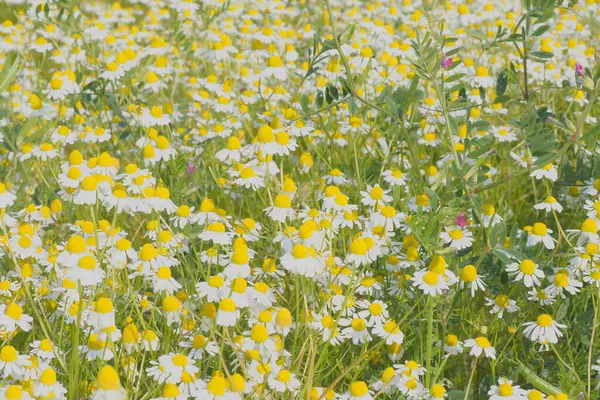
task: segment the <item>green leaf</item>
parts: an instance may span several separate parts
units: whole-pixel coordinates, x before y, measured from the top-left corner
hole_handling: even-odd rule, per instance
[[[531,35],[535,37],[543,35],[547,30],[548,32],[549,26],[547,25],[540,25]]]
[[[446,56],[449,57],[451,57],[457,54],[463,50],[463,48],[462,47],[458,47],[446,52]]]
[[[494,225],[492,228],[490,235],[491,244],[494,245],[497,243],[503,244],[505,237],[506,239],[506,225],[503,221]]]
[[[509,264],[513,262],[513,260],[502,250],[504,249],[493,249],[492,252],[501,262],[505,264]]]
[[[598,139],[598,135],[600,135],[600,124],[599,124],[589,130],[588,132],[583,135],[582,140],[590,144],[593,140]]]
[[[322,91],[318,91],[316,96],[315,103],[318,109],[320,109],[323,105],[325,100],[324,95]]]
[[[480,131],[484,131],[488,130],[491,126],[490,122],[486,120],[480,120],[473,122],[472,125],[473,128]]]
[[[3,68],[0,74],[0,92],[3,92],[12,82],[20,68],[21,62],[21,58],[17,56],[17,57],[9,68],[9,63],[5,63]]]
[[[555,155],[553,154],[555,153],[549,153],[545,155],[540,157],[534,162],[534,166],[538,167],[542,167],[546,165],[552,161]]]
[[[458,73],[453,75],[452,75],[445,79],[445,83],[449,83],[457,81],[467,75],[463,73]]]
[[[307,95],[305,94],[304,93],[301,97],[300,102],[301,107],[303,112],[306,114],[310,113],[309,112],[309,99]]]
[[[496,84],[496,93],[498,97],[499,97],[503,96],[507,88],[508,78],[506,71],[502,71],[499,75]]]
[[[555,55],[551,52],[543,51],[537,51],[529,53],[531,56],[542,59],[549,59],[553,57]]]
[[[429,197],[430,197],[432,210],[436,210],[438,205],[439,199],[438,195],[434,191],[429,188],[425,187],[424,190]]]
[[[41,120],[41,117],[36,116],[28,119],[21,127],[15,139],[15,143],[17,147],[21,147],[25,140],[25,138],[30,130]]]
[[[348,101],[348,109],[351,114],[355,114],[358,112],[358,108],[356,102],[352,96]]]
[[[565,302],[561,303],[555,315],[555,319],[559,321],[564,319],[563,318],[567,315],[568,312],[569,304],[568,302]]]
[[[465,394],[463,390],[451,390],[447,392],[448,396],[448,399],[451,400],[464,400],[465,396]],[[467,398],[468,399],[472,399],[472,395],[470,393]]]

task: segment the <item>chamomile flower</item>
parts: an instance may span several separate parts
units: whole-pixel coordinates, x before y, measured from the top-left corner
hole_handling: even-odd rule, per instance
[[[400,328],[396,322],[389,320],[384,322],[376,324],[375,325],[372,331],[374,335],[376,335],[385,340],[387,345],[396,344],[402,344],[404,340],[404,335],[401,331]]]
[[[194,398],[210,400],[237,400],[242,398],[235,393],[233,393],[228,389],[229,383],[222,377],[218,375],[214,375],[211,379],[206,381],[200,380],[191,388],[190,393]]]
[[[120,377],[112,366],[106,365],[102,367],[98,373],[96,382],[97,386],[96,390],[92,393],[92,400],[123,400],[127,399],[127,391],[121,386]]]
[[[510,274],[514,276],[515,281],[522,281],[526,287],[541,286],[541,281],[545,276],[544,272],[541,270],[535,262],[529,259],[525,259],[519,263],[511,263],[506,266],[506,271]]]
[[[281,393],[285,392],[289,392],[293,393],[297,391],[301,384],[296,375],[287,369],[282,368],[276,373],[269,375],[268,381],[268,385],[272,388],[277,392]]]
[[[423,269],[415,273],[412,280],[414,285],[418,287],[425,294],[433,296],[437,296],[442,294],[448,290],[449,288],[447,283],[443,276],[434,271]]]
[[[240,313],[236,306],[234,300],[230,298],[223,298],[219,303],[218,309],[216,315],[216,323],[220,326],[231,326],[235,325],[239,317]]]
[[[541,168],[537,169],[530,173],[530,176],[540,180],[545,178],[554,183],[558,178],[558,170],[556,166],[550,163]]]
[[[443,232],[440,233],[440,238],[453,249],[458,250],[462,250],[471,247],[473,240],[471,232],[458,226],[446,228]]]
[[[558,213],[562,212],[563,208],[557,200],[552,196],[548,196],[544,201],[534,205],[534,209],[539,210],[543,210],[547,212],[551,212],[554,211]]]
[[[488,399],[493,400],[522,400],[526,399],[526,392],[517,385],[513,385],[512,381],[505,378],[498,378],[498,385],[492,385],[488,393],[491,397]]]
[[[545,290],[553,296],[559,295],[562,299],[566,297],[566,293],[573,295],[579,292],[583,284],[574,278],[570,273],[570,272],[564,269],[557,269],[556,273],[549,278],[552,283]]]
[[[204,231],[197,236],[202,240],[208,241],[212,241],[217,244],[228,245],[232,242],[233,233],[227,231],[225,224],[221,222],[215,222],[207,225]]]
[[[526,246],[536,246],[539,242],[543,244],[545,248],[550,249],[555,249],[555,239],[550,235],[553,231],[547,228],[545,224],[540,222],[536,222],[533,226],[528,236]]]
[[[32,329],[33,318],[24,312],[23,307],[16,302],[12,302],[9,304],[4,304],[0,305],[0,333],[12,333],[19,329],[26,332]]]
[[[163,107],[159,106],[153,106],[150,108],[143,108],[141,112],[140,120],[141,124],[145,127],[161,126],[165,126],[170,123],[170,119],[169,115],[164,113]]]
[[[286,194],[280,194],[275,197],[272,206],[266,208],[264,211],[269,217],[275,221],[284,222],[288,219],[293,219],[296,215],[295,211],[291,207],[291,201],[290,197]]]
[[[180,346],[184,347],[189,349],[187,356],[193,360],[200,359],[204,357],[209,357],[215,355],[218,351],[218,347],[216,343],[210,340],[202,334],[194,335],[191,341],[184,341],[180,342]]]
[[[366,382],[362,381],[353,381],[349,386],[347,392],[341,395],[340,400],[372,400],[373,398],[372,393],[369,388]]]
[[[516,304],[516,301],[508,298],[508,296],[502,294],[498,294],[495,298],[486,298],[486,305],[492,307],[490,311],[491,314],[496,314],[498,318],[502,318],[505,312],[509,313],[513,313],[519,310],[519,308]]]
[[[29,395],[27,390],[24,389],[21,385],[15,384],[6,385],[0,389],[0,400],[11,400],[15,399],[26,400],[33,400],[33,398]]]
[[[316,251],[314,247],[310,246],[306,246],[300,243],[295,245],[291,251],[284,254],[281,259],[281,265],[287,270],[294,274],[302,275],[311,278],[320,273],[324,270],[325,264],[322,258]]]
[[[477,290],[484,291],[486,286],[482,278],[478,273],[477,269],[474,265],[470,264],[462,268],[461,271],[459,281],[459,286],[462,290],[465,287],[469,287],[471,292],[471,296],[474,297]]]
[[[33,395],[41,397],[48,397],[52,396],[58,399],[62,399],[66,398],[67,390],[61,383],[57,381],[57,377],[56,373],[54,369],[50,367],[44,369],[41,373],[39,377],[39,382],[34,385],[33,390]]]
[[[406,182],[407,178],[401,170],[397,169],[390,169],[392,170],[387,170],[383,172],[384,181],[393,186],[399,186],[403,187],[406,186]]]
[[[392,200],[392,197],[388,194],[390,190],[385,190],[378,185],[374,186],[368,185],[366,191],[361,191],[360,193],[362,197],[361,202],[368,206],[374,206],[378,204],[382,204],[384,205]]]
[[[192,376],[198,372],[198,369],[186,355],[179,353],[169,353],[159,357],[157,362],[154,366],[147,369],[148,375],[161,382],[176,384],[180,383],[185,373],[192,375]]]
[[[565,329],[566,326],[558,323],[548,314],[541,314],[537,317],[536,321],[524,323],[524,328],[523,335],[534,341],[547,341],[552,344],[557,343],[559,338],[563,336],[563,333],[559,329]]]
[[[463,352],[463,342],[459,341],[457,336],[453,334],[448,334],[444,340],[444,351],[449,355],[457,355]]]
[[[184,310],[184,306],[180,300],[176,297],[172,295],[167,295],[162,301],[162,311],[166,319],[167,324],[171,325],[180,323],[182,315]]]
[[[16,201],[16,196],[8,190],[5,184],[5,183],[0,182],[0,209],[3,209],[8,207],[14,204],[15,199]]]
[[[511,128],[510,128],[506,126],[495,126],[492,128],[492,132],[494,136],[500,143],[507,142],[512,142],[518,139],[516,135]]]
[[[12,345],[5,345],[0,348],[0,372],[4,379],[19,379],[25,374],[25,368],[30,362],[27,355],[21,355]]]
[[[464,343],[464,348],[470,348],[470,355],[477,357],[481,356],[482,354],[486,357],[492,359],[496,359],[496,351],[487,338],[483,336],[479,336],[474,339],[467,339]]]

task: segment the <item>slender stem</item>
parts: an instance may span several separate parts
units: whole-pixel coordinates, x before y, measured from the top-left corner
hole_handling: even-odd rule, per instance
[[[433,342],[433,319],[434,307],[431,295],[428,300],[428,319],[427,321],[428,325],[427,330],[427,340],[426,371],[426,376],[425,383],[428,388],[430,387],[431,365],[432,360]]]
[[[474,361],[471,373],[469,379],[467,387],[465,391],[465,393],[464,400],[467,400],[469,395],[471,386],[472,384],[476,369],[479,358],[478,356]]]
[[[584,384],[577,372],[572,366],[565,362],[563,358],[561,357],[556,348],[553,344],[549,344],[558,359],[564,367],[568,369],[577,379],[579,383],[583,386]]]
[[[587,396],[589,400],[591,400],[592,381],[591,377],[592,369],[592,362],[595,336],[597,328],[599,309],[597,302],[600,298],[600,288],[598,288],[596,302],[592,296],[592,301],[594,308],[594,316],[593,325],[590,342],[589,349],[588,357],[587,374]]]
[[[327,9],[329,20],[332,29],[332,33],[334,38],[334,42],[336,46],[336,49],[341,59],[347,74],[347,81],[349,86],[353,91],[353,84],[350,66],[344,54],[341,49],[341,47],[335,26],[332,9],[329,1],[325,0],[325,4]]]

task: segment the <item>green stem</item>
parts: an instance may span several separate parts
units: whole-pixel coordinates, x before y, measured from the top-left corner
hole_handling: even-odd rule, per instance
[[[426,376],[425,383],[428,388],[430,387],[431,365],[432,360],[433,344],[433,321],[434,307],[432,297],[429,297],[428,302],[428,312],[427,343],[426,369]]]
[[[471,373],[469,379],[467,387],[465,391],[465,393],[464,400],[467,400],[469,396],[470,391],[475,373],[479,357],[477,357],[474,362],[473,365]]]
[[[599,308],[597,303],[600,298],[600,289],[599,287],[596,300],[595,302],[592,295],[592,301],[594,308],[594,319],[589,348],[587,370],[587,396],[589,400],[591,400],[592,381],[591,377],[592,373],[592,360],[594,352],[594,344],[595,336],[597,329],[598,317],[599,311],[598,313]]]

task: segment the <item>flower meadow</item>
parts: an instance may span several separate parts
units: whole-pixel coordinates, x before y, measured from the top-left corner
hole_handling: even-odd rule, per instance
[[[600,2],[596,0],[396,0],[129,0],[121,2],[62,0],[7,0],[0,5],[0,399],[184,400],[293,399],[320,400],[422,399],[559,400],[600,399],[600,121]]]

